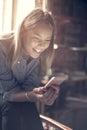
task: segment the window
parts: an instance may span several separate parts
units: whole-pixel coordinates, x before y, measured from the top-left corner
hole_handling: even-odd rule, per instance
[[[0,34],[2,32],[6,32],[11,30],[11,26],[12,16],[12,0],[0,0]]]
[[[35,6],[35,0],[21,0],[23,1],[19,0],[0,0],[0,33],[4,32],[8,32],[15,29],[18,24],[19,24],[23,17],[29,13]]]
[[[18,1],[17,13],[16,22],[16,26],[14,27],[18,26],[18,25],[20,22],[24,17],[25,16],[30,12],[31,12],[31,10],[35,8],[35,0],[21,0],[23,1],[19,0]]]

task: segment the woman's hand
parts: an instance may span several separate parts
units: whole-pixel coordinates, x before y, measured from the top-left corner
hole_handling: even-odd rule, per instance
[[[57,97],[58,97],[59,89],[59,87],[57,86],[53,86],[49,88],[50,89],[44,90],[44,88],[44,87],[35,88],[33,91],[29,92],[28,91],[28,96],[30,101],[37,101],[37,100],[45,104],[46,105],[52,105]],[[44,91],[44,92],[43,94],[42,91],[43,89]]]
[[[38,94],[38,96],[37,94],[38,100],[47,105],[52,105],[57,97],[58,97],[59,89],[59,87],[53,87],[55,86],[51,87],[46,91],[42,94]]]

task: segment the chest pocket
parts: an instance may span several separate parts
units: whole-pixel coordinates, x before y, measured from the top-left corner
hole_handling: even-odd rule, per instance
[[[38,61],[37,60],[33,60],[28,64],[25,62],[27,61],[22,58],[20,58],[20,59],[17,63],[13,71],[13,73],[15,77],[19,83],[23,83],[26,78],[30,76],[33,71],[36,67],[38,63]]]

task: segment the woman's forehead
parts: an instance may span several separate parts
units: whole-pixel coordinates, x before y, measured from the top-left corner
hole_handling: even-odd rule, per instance
[[[44,34],[48,35],[46,36],[50,38],[52,34],[52,28],[50,28],[47,24],[43,23],[39,23],[41,24],[37,24],[37,26],[36,26],[32,29],[29,30],[29,33],[33,34],[35,36],[41,36],[42,34],[46,35]]]

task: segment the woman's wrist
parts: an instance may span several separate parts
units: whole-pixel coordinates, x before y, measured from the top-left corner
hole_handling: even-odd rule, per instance
[[[26,93],[25,91],[25,96],[27,101],[34,102],[38,99],[36,97],[34,91],[27,91]]]

